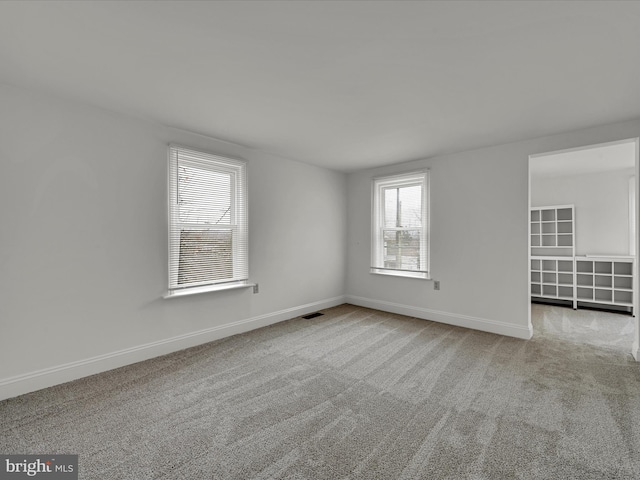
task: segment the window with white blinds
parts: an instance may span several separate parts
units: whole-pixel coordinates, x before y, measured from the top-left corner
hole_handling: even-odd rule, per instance
[[[429,279],[429,222],[428,210],[429,180],[428,171],[421,171],[407,174],[377,178],[373,182],[372,257],[371,273],[376,273]]]
[[[248,277],[248,235],[246,185],[246,166],[245,162],[205,153],[170,144],[169,151],[169,294],[183,293],[191,289],[201,289],[205,290],[246,284]]]

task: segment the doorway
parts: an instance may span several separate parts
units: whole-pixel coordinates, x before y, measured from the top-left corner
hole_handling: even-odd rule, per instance
[[[638,166],[638,138],[529,156],[529,286],[531,323],[534,335],[559,337],[573,342],[593,344],[631,351],[638,361],[638,268],[636,258],[637,230],[635,218],[637,205],[636,190]]]

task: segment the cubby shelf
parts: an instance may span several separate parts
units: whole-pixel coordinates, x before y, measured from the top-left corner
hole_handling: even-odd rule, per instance
[[[563,300],[568,300],[573,301],[574,295],[574,265],[573,258],[561,257],[536,257],[531,259],[531,292],[532,296]]]
[[[584,302],[633,307],[633,280],[634,260],[630,258],[618,257],[614,258],[600,257],[576,257],[576,301]]]
[[[532,208],[530,212],[531,252],[531,297],[537,299],[565,300],[572,303],[573,308],[578,308],[581,304],[596,304],[608,306],[627,307],[634,315],[634,283],[635,257],[627,256],[608,257],[604,256],[575,256],[575,217],[573,204]]]
[[[531,241],[532,253],[539,255],[574,255],[574,207],[571,205],[564,205],[560,206],[556,206],[532,208],[530,211]]]
[[[634,286],[633,281],[634,261],[633,257],[571,257],[573,258],[536,256],[531,258],[531,295],[535,298],[571,301],[575,309],[580,302],[633,308],[633,296]]]

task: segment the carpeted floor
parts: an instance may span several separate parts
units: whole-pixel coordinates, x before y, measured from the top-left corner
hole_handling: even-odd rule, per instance
[[[532,323],[534,328],[534,336],[552,338],[566,342],[588,344],[612,349],[627,353],[631,353],[635,334],[635,325],[636,319],[631,315],[624,313],[615,313],[581,308],[576,310],[567,307],[539,304],[531,304]]]
[[[80,479],[340,479],[586,479],[640,478],[640,368],[627,353],[545,337],[524,341],[361,308],[343,304],[312,320],[296,319],[92,377],[0,402],[0,453],[80,454]]]

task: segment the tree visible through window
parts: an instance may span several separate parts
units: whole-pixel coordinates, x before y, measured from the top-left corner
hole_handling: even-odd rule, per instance
[[[245,282],[248,276],[245,177],[245,163],[173,146],[170,150],[170,290],[232,282]]]

